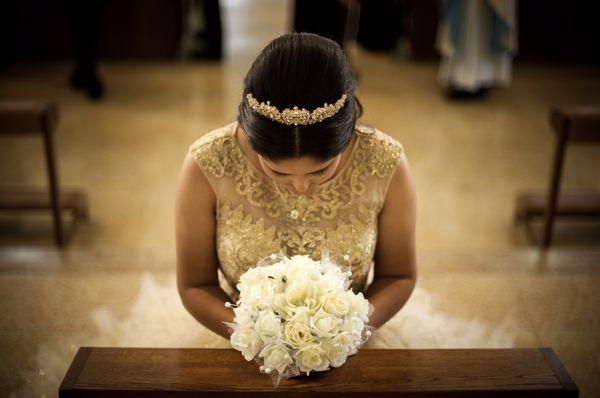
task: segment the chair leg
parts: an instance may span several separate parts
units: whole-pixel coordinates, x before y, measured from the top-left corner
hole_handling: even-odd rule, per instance
[[[545,218],[543,234],[541,245],[543,247],[548,247],[552,244],[553,227],[559,195],[562,170],[567,138],[567,126],[563,126],[560,132],[558,132],[557,140],[552,171],[546,209],[545,210]]]
[[[62,209],[60,201],[59,184],[55,161],[54,150],[52,135],[46,116],[44,114],[42,122],[43,124],[45,154],[47,166],[49,189],[50,199],[52,210],[56,245],[63,246],[65,242],[65,238],[62,221]]]

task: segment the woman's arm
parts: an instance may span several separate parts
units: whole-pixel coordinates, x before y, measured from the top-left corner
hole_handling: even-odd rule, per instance
[[[223,304],[230,299],[219,286],[217,274],[218,261],[216,253],[215,238],[215,216],[214,209],[216,198],[207,178],[197,165],[192,155],[188,154],[183,164],[182,170],[176,193],[175,210],[175,224],[177,259],[177,286],[183,305],[199,322],[214,332],[229,340],[230,334],[227,327],[222,321],[233,322],[234,316],[234,311]]]
[[[379,216],[378,238],[375,256],[374,280],[364,295],[374,305],[374,311],[369,320],[369,324],[377,328],[383,325],[403,307],[409,298],[415,286],[416,276],[415,230],[416,226],[416,192],[408,161],[402,153],[399,165],[392,176],[383,208]]]

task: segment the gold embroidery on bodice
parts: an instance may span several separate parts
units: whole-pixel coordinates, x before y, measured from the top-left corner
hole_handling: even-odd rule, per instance
[[[391,176],[404,149],[399,142],[376,128],[356,125],[357,138],[349,156],[339,173],[307,194],[301,195],[275,182],[259,171],[244,155],[235,136],[237,121],[206,134],[195,141],[189,149],[209,180],[217,198],[216,211],[216,243],[219,262],[219,281],[226,292],[236,301],[239,293],[235,287],[241,275],[263,258],[271,254],[280,252],[287,255],[306,254],[317,261],[326,250],[331,259],[351,273],[353,291],[363,291],[372,278],[374,256],[377,237],[378,214],[383,206]]]

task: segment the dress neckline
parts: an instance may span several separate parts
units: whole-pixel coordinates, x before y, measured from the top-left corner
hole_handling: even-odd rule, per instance
[[[259,178],[269,186],[280,192],[283,190],[285,192],[300,197],[314,196],[338,180],[347,170],[354,161],[354,155],[359,144],[360,134],[360,130],[355,128],[354,133],[357,135],[352,144],[352,147],[346,161],[335,176],[323,183],[316,185],[312,192],[308,194],[300,194],[275,182],[263,173],[246,157],[236,136],[236,132],[240,122],[236,121],[231,124],[232,130],[231,134],[235,145],[235,150],[239,152],[240,157],[243,159],[244,167],[252,173],[258,175]]]

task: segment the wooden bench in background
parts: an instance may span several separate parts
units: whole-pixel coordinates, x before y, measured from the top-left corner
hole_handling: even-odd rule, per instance
[[[256,361],[247,362],[238,351],[231,349],[99,348],[82,346],[77,353],[60,387],[59,394],[60,398],[75,397],[162,397],[166,396],[229,397],[332,397],[389,397],[393,396],[412,397],[577,397],[579,390],[551,348],[529,349],[457,349],[435,350],[390,350],[362,349],[341,367],[296,378],[282,380],[278,388],[274,389],[269,375],[260,373]]]
[[[69,238],[63,229],[62,210],[72,210],[74,220],[89,218],[87,198],[83,193],[77,190],[65,190],[60,188],[54,145],[53,133],[58,122],[58,107],[56,103],[50,102],[0,102],[0,135],[19,135],[40,134],[43,139],[48,181],[48,189],[35,187],[0,187],[0,210],[22,211],[27,210],[51,210],[53,216],[55,243],[60,246],[64,245]]]
[[[548,247],[552,244],[553,227],[556,216],[574,216],[581,217],[600,216],[600,192],[593,191],[585,192],[569,192],[560,194],[562,172],[567,145],[569,142],[579,144],[600,144],[600,105],[589,105],[585,106],[555,107],[550,113],[550,123],[556,135],[555,153],[547,192],[522,192],[517,197],[514,217],[515,221],[525,221],[531,239],[535,241],[536,237],[531,228],[529,221],[533,218],[540,216],[544,216],[544,224],[543,235],[539,242],[541,247]],[[590,170],[590,173],[598,173],[598,170]]]

